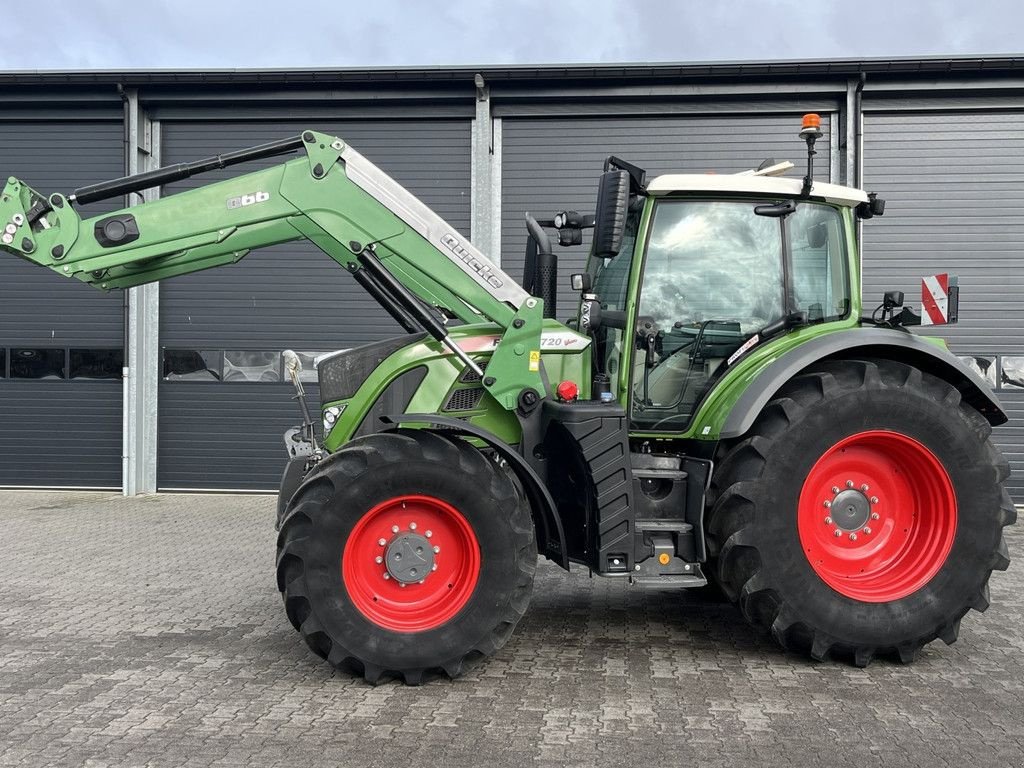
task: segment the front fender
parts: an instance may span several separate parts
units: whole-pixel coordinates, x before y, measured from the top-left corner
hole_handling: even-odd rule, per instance
[[[815,363],[830,358],[871,358],[890,359],[909,364],[949,382],[959,390],[964,400],[977,410],[994,426],[1005,423],[1009,419],[984,379],[966,366],[948,350],[922,337],[905,331],[877,328],[854,328],[814,337],[784,353],[764,368],[739,396],[722,425],[720,437],[724,439],[739,437],[748,431],[761,411],[786,382]]]
[[[530,506],[537,533],[539,552],[568,571],[569,565],[564,529],[554,501],[543,481],[521,455],[511,446],[490,432],[459,419],[427,413],[388,414],[380,418],[393,430],[401,424],[427,424],[444,431],[440,432],[442,436],[455,434],[479,439],[492,448],[500,457],[506,461],[522,485]]]

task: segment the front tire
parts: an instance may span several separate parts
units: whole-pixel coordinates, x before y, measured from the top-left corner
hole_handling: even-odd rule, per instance
[[[529,605],[536,565],[536,545],[530,510],[509,476],[465,441],[418,430],[399,430],[356,439],[315,467],[291,500],[278,540],[277,574],[288,617],[312,650],[336,667],[354,669],[374,684],[386,675],[401,676],[407,684],[419,684],[428,673],[441,671],[454,678],[476,660],[491,655],[505,643]]]
[[[971,608],[982,611],[988,607],[988,579],[993,569],[1005,569],[1009,562],[1002,529],[1015,520],[1016,512],[1003,486],[1010,468],[989,440],[990,426],[948,383],[910,366],[886,360],[824,362],[787,384],[764,410],[747,436],[728,447],[715,472],[708,529],[719,584],[752,624],[771,633],[781,646],[823,659],[834,653],[864,667],[875,655],[896,655],[906,663],[930,640],[956,641],[961,617]]]

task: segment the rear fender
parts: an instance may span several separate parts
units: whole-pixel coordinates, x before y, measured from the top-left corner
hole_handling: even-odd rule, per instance
[[[946,349],[919,336],[905,331],[876,328],[855,328],[815,337],[783,354],[767,366],[746,388],[736,401],[725,420],[719,436],[723,439],[736,438],[746,433],[765,406],[788,381],[815,363],[826,359],[847,358],[889,359],[909,364],[948,382],[959,390],[963,399],[985,417],[993,427],[1002,424],[1009,419],[986,381]]]

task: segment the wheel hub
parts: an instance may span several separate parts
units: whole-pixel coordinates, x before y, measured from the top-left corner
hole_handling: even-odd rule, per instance
[[[845,437],[827,450],[808,472],[799,496],[797,521],[801,544],[809,565],[824,582],[842,595],[865,602],[888,602],[905,597],[925,585],[942,566],[952,546],[956,531],[957,507],[951,480],[940,460],[929,448],[911,437],[889,430],[868,430]]]
[[[859,531],[864,528],[870,519],[871,507],[868,497],[859,490],[848,489],[842,491],[833,498],[829,512],[836,526],[844,531]]]
[[[434,562],[434,552],[428,539],[420,534],[409,531],[395,536],[387,546],[384,557],[387,573],[400,584],[410,584],[422,582],[431,572]]]
[[[357,609],[371,622],[390,631],[415,632],[430,630],[444,625],[462,610],[474,592],[481,570],[481,552],[472,525],[459,510],[444,500],[424,494],[405,494],[381,502],[370,509],[356,522],[345,544],[341,560],[342,577],[347,594]]]

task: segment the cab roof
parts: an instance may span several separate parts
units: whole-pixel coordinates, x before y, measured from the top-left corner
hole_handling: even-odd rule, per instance
[[[800,197],[803,179],[773,176],[757,175],[751,172],[736,174],[670,174],[657,176],[647,186],[647,193],[653,196],[662,196],[677,192],[698,193],[742,193],[788,197]],[[844,206],[855,206],[868,200],[867,194],[859,189],[822,182],[814,182],[809,197]]]

